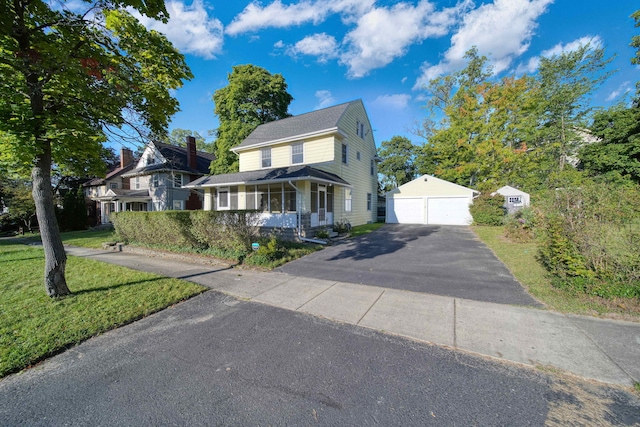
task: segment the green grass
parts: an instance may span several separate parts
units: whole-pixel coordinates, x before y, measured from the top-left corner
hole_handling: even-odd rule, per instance
[[[512,242],[504,237],[504,227],[474,226],[472,228],[478,236],[496,255],[508,268],[516,278],[528,291],[534,297],[545,304],[548,308],[558,311],[577,314],[603,316],[636,321],[640,320],[640,302],[634,299],[616,298],[606,299],[577,293],[552,287],[550,275],[537,259],[538,248],[536,243],[520,243]]]
[[[382,222],[375,222],[377,223],[362,224],[364,225],[354,226],[349,233],[351,237],[355,237],[370,233],[382,227],[386,223]]]
[[[65,244],[76,246],[101,249],[104,242],[116,242],[116,236],[114,230],[85,230],[83,231],[62,232],[61,234],[64,245]]]
[[[0,298],[0,377],[25,368],[91,337],[143,317],[203,292],[205,288],[198,285],[82,258],[69,257],[66,270],[67,283],[73,295],[59,299],[50,299],[45,292],[43,282],[44,256],[42,249],[0,240],[0,264],[3,271]]]

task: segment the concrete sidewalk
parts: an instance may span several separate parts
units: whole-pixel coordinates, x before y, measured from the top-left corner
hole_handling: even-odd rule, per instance
[[[531,366],[544,366],[558,368],[589,379],[627,386],[640,382],[640,324],[564,314],[537,309],[475,301],[371,286],[299,277],[281,273],[237,269],[224,265],[204,265],[167,258],[158,258],[127,252],[111,252],[66,246],[68,254],[191,281],[235,297],[348,323],[439,345]]]

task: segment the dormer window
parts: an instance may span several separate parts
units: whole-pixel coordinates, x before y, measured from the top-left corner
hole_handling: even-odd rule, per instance
[[[272,163],[271,162],[271,148],[263,148],[261,151],[261,167],[264,168],[270,168]]]

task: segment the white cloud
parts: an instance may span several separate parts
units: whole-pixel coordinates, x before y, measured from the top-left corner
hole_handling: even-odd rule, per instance
[[[546,11],[547,7],[554,0],[496,0],[491,4],[485,4],[465,15],[459,30],[451,37],[451,47],[445,52],[443,61],[436,65],[424,64],[421,75],[416,82],[414,88],[419,88],[427,84],[429,80],[462,67],[464,63],[464,55],[471,47],[476,46],[480,54],[491,56],[493,68],[496,73],[506,70],[515,58],[521,55],[527,50],[537,24],[536,20]]]
[[[624,94],[626,96],[630,91],[631,93],[631,82],[629,81],[625,81],[607,96],[606,101],[609,102],[614,100]]]
[[[336,100],[335,99],[332,95],[330,91],[326,90],[318,90],[315,94],[316,98],[318,98],[319,103],[315,108],[316,110],[328,107],[334,104],[335,104]]]
[[[432,3],[422,0],[416,6],[406,3],[399,3],[390,8],[374,8],[358,19],[356,28],[347,34],[343,44],[348,46],[347,50],[341,57],[341,63],[348,66],[348,75],[355,78],[364,76],[373,69],[383,67],[398,57],[403,56],[410,45],[421,42],[427,38],[445,35],[455,22],[455,15],[468,6],[468,2],[462,3],[454,8],[449,8],[436,12]]]
[[[566,53],[575,51],[588,44],[590,45],[590,48],[597,49],[602,47],[603,43],[599,36],[585,36],[565,44],[559,43],[554,46],[553,47],[542,52],[540,56],[532,57],[524,64],[519,65],[516,70],[516,74],[533,73],[538,69],[541,57],[549,58]]]
[[[182,53],[188,53],[203,57],[207,59],[211,59],[221,52],[223,44],[223,26],[220,20],[210,17],[201,0],[195,0],[189,7],[178,1],[170,1],[165,4],[170,16],[168,24],[145,17],[135,11],[131,12],[146,28],[158,31],[165,35]]]
[[[349,22],[369,9],[375,4],[375,0],[303,0],[298,3],[285,5],[280,0],[276,0],[264,7],[259,1],[253,1],[226,27],[226,32],[231,35],[235,35],[267,28],[286,28],[307,23],[318,24],[326,19],[330,14],[338,13],[343,15],[343,21]]]
[[[325,62],[329,59],[337,57],[338,45],[335,38],[325,33],[321,33],[308,36],[299,41],[288,49],[287,53],[293,56],[300,54],[317,56],[319,62]]]
[[[382,95],[377,97],[372,103],[373,106],[385,109],[402,110],[407,108],[408,104],[411,99],[411,96],[407,94],[393,94],[389,95]]]

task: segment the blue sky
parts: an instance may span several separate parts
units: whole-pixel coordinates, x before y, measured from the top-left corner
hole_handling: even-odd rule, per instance
[[[489,57],[498,76],[536,72],[537,58],[573,49],[585,42],[604,47],[608,55],[617,55],[610,68],[618,70],[591,99],[594,106],[607,106],[631,95],[640,76],[639,67],[629,64],[634,52],[629,43],[632,36],[640,33],[630,16],[640,5],[630,0],[586,0],[580,1],[554,0],[499,0],[481,2],[446,0],[423,1],[419,0],[395,1],[358,0],[236,1],[187,0],[166,2],[171,18],[167,25],[140,18],[145,26],[162,31],[184,55],[195,77],[174,93],[181,105],[181,111],[173,117],[170,127],[194,130],[205,136],[207,130],[218,127],[211,98],[214,92],[227,84],[227,75],[234,65],[250,63],[283,75],[294,99],[288,112],[295,115],[359,98],[363,100],[371,121],[377,145],[395,135],[407,136],[416,143],[423,142],[409,130],[425,116],[426,93],[421,86],[430,79],[464,67],[462,56],[471,46],[477,46],[480,53]]]

